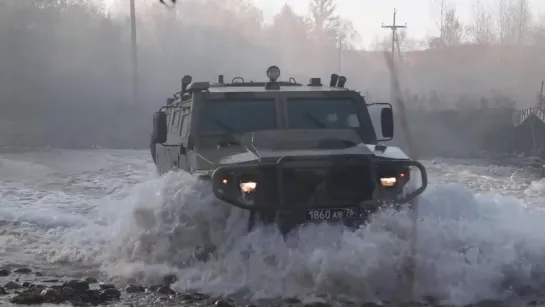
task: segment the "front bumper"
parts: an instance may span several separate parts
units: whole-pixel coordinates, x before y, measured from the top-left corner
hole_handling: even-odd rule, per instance
[[[284,156],[273,162],[231,165],[220,167],[214,171],[211,177],[214,195],[218,198],[239,208],[252,211],[272,211],[331,210],[338,209],[357,208],[359,212],[365,212],[386,204],[403,204],[408,203],[424,192],[428,184],[427,172],[423,165],[417,161],[402,159],[389,159],[356,155],[305,157]],[[308,169],[338,166],[347,167],[357,167],[365,164],[370,171],[369,175],[374,183],[374,192],[372,198],[358,203],[337,201],[326,204],[322,203],[319,207],[303,207],[287,201],[284,182],[284,171],[291,169]],[[266,168],[275,170],[276,174],[278,202],[274,203],[265,203],[257,202],[253,204],[248,204],[235,197],[225,187],[225,176],[233,176],[237,174],[255,171]],[[419,171],[421,180],[420,186],[407,194],[386,192],[380,183],[377,171],[384,166],[395,169],[408,168],[415,168]],[[358,213],[354,218],[361,218],[362,213]]]

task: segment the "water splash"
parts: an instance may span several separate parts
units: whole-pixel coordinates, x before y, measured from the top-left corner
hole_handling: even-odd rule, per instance
[[[182,175],[171,174],[155,183],[162,182],[163,188],[151,185],[140,189],[132,212],[117,231],[116,239],[109,242],[106,255],[100,260],[110,264],[103,268],[112,275],[147,277],[150,282],[166,273],[177,272],[180,281],[174,286],[178,290],[196,290],[219,295],[251,294],[252,298],[296,297],[305,298],[317,295],[327,297],[341,297],[357,300],[391,299],[396,297],[406,285],[403,278],[404,268],[409,253],[408,236],[411,224],[407,212],[386,210],[375,215],[369,224],[357,231],[326,225],[310,225],[300,228],[286,242],[274,228],[260,228],[246,235],[246,214],[240,210],[218,203],[205,193],[206,186]],[[542,264],[545,253],[545,235],[541,234],[542,214],[525,208],[519,200],[494,194],[474,194],[462,186],[455,184],[432,185],[423,196],[419,230],[418,267],[417,286],[419,294],[439,297],[451,303],[464,304],[478,300],[503,298],[519,291],[536,292],[542,284]],[[194,257],[197,248],[214,250],[212,259],[202,262]]]
[[[105,198],[94,199],[76,194],[35,190],[30,186],[17,186],[12,182],[2,186],[1,233],[3,248],[20,249],[30,255],[40,255],[50,264],[62,268],[69,264],[99,268],[112,278],[136,278],[141,282],[157,282],[164,274],[176,272],[180,281],[174,285],[176,290],[190,289],[220,295],[239,295],[254,298],[296,297],[308,299],[316,296],[355,300],[394,299],[405,285],[404,268],[409,251],[408,236],[411,224],[407,212],[386,210],[375,215],[368,225],[356,231],[325,225],[310,225],[300,228],[286,242],[274,228],[260,228],[246,234],[246,212],[218,202],[210,194],[206,184],[186,175],[172,173],[162,177],[150,176],[147,165],[126,177],[141,178],[139,184],[123,186],[111,173],[104,181],[96,173],[91,176],[96,184],[102,187],[114,184],[120,187]],[[500,299],[513,295],[544,297],[545,236],[542,231],[543,212],[514,197],[502,196],[498,192],[476,193],[456,183],[431,185],[422,197],[419,230],[417,294],[438,297],[449,303],[465,304],[484,299]],[[525,186],[509,179],[510,171],[504,180],[483,176],[478,168],[464,167],[472,172],[453,179],[459,167],[436,164],[432,180],[436,182],[481,182],[486,189],[494,187],[503,192]],[[526,184],[525,191],[537,191],[539,183]],[[212,255],[206,262],[200,256],[208,252]],[[534,201],[539,201],[539,195],[533,193]],[[29,200],[21,199],[25,194]],[[66,204],[73,204],[73,210]]]

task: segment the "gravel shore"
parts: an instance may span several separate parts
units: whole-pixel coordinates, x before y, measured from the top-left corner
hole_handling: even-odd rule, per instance
[[[100,281],[93,277],[84,277],[80,279],[66,278],[55,276],[48,276],[43,273],[27,267],[20,267],[15,269],[0,268],[0,293],[0,305],[5,306],[30,305],[51,306],[175,306],[200,307],[210,306],[219,307],[249,307],[253,306],[282,307],[336,307],[340,306],[375,307],[383,306],[394,307],[430,307],[434,306],[449,307],[448,305],[443,305],[431,298],[426,302],[393,303],[389,302],[370,303],[340,302],[341,301],[329,302],[324,301],[304,302],[296,298],[280,298],[272,300],[253,302],[241,302],[231,298],[224,298],[213,297],[200,293],[178,293],[171,289],[170,285],[176,281],[176,276],[172,275],[165,276],[162,284],[150,285],[127,284],[123,285]],[[490,300],[468,305],[463,307],[501,307],[544,306],[544,302],[540,301],[520,302],[515,303]]]

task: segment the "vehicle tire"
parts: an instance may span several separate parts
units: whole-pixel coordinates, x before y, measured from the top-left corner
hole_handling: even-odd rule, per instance
[[[274,211],[251,211],[248,220],[248,232],[250,232],[257,228],[257,227],[262,226],[269,225],[275,223],[277,213]]]
[[[283,214],[278,214],[277,221],[276,223],[279,230],[282,234],[285,237],[294,230],[298,228],[300,226],[305,224],[305,219],[302,218],[301,214],[295,213],[285,213]]]

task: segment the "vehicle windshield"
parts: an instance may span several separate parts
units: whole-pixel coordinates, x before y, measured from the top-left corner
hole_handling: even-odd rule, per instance
[[[315,149],[319,150],[332,149],[342,149],[352,147],[362,143],[360,136],[354,129],[331,129],[327,130],[307,129],[284,129],[282,130],[275,130],[251,132],[244,135],[244,143],[249,147],[254,147],[258,149],[279,150],[302,150]]]
[[[263,130],[271,130],[277,128],[275,101],[272,98],[267,100],[250,100],[212,101],[204,103],[200,119],[199,130],[201,133],[222,132],[233,134],[243,134],[241,133]]]
[[[294,129],[357,129],[362,126],[358,115],[357,102],[350,98],[318,98],[310,99],[307,98],[303,99],[288,99],[287,104],[287,108],[289,124],[289,128]]]

